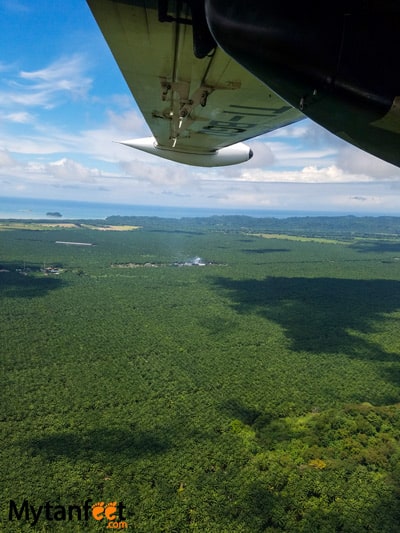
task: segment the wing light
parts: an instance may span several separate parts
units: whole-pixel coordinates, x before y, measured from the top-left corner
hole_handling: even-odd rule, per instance
[[[119,143],[166,159],[189,165],[204,167],[226,166],[246,162],[253,156],[252,150],[244,143],[239,143],[210,152],[200,153],[202,152],[182,152],[172,146],[173,149],[158,145],[154,137],[119,141]]]

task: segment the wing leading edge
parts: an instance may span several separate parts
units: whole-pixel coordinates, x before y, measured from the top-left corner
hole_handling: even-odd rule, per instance
[[[248,160],[253,154],[243,141],[287,125],[303,118],[302,114],[288,104],[223,52],[212,40],[205,23],[205,18],[193,0],[86,0],[141,111],[155,138],[122,141],[127,145],[178,162],[200,166],[219,166],[238,163]]]

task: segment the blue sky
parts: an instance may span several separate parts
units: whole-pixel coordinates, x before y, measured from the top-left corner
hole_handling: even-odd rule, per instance
[[[310,121],[306,120],[249,142],[255,154],[251,161],[237,166],[214,169],[205,169],[175,164],[118,144],[112,141],[151,135],[84,0],[34,0],[0,0],[1,33],[0,80],[0,177],[2,197],[50,198],[148,205],[282,209],[315,211],[400,214],[400,169],[385,163],[343,142]]]

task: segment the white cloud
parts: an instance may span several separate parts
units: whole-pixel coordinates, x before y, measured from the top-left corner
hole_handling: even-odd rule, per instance
[[[6,168],[15,166],[16,162],[15,161],[6,150],[0,150],[0,168]]]
[[[138,112],[131,109],[120,114],[106,111],[104,121],[95,129],[77,129],[72,132],[61,124],[51,124],[25,111],[0,116],[5,121],[23,124],[29,124],[31,128],[26,128],[22,131],[8,131],[2,135],[2,146],[13,153],[24,154],[32,156],[58,154],[70,157],[73,154],[85,154],[100,161],[109,162],[117,164],[121,161],[130,161],[140,153],[115,142],[128,136],[135,137],[140,137],[149,132]],[[148,157],[151,162],[155,158]]]
[[[391,179],[400,180],[400,169],[365,152],[351,145],[345,145],[339,152],[337,158],[337,164],[346,172],[353,174],[368,176],[372,179]]]
[[[148,183],[154,185],[158,188],[164,188],[165,186],[179,188],[191,182],[193,187],[193,176],[190,176],[185,167],[175,164],[160,164],[159,161],[153,162],[150,155],[150,164],[137,159],[126,162],[121,162],[120,166],[127,174],[137,179],[142,183]]]
[[[8,88],[0,90],[0,107],[6,107],[8,110],[10,106],[27,107],[42,107],[47,109],[51,109],[62,100],[68,100],[78,98],[84,98],[87,94],[93,81],[83,73],[86,67],[83,55],[75,55],[69,58],[65,57],[58,60],[46,67],[35,71],[21,71],[16,78],[8,82]]]
[[[1,8],[5,10],[9,11],[13,13],[29,13],[31,10],[29,6],[27,4],[17,0],[2,0],[2,4]]]
[[[302,120],[302,121],[280,128],[271,132],[267,134],[269,140],[274,141],[275,139],[284,140],[294,140],[303,138],[305,134],[309,128],[309,124],[307,124],[307,120]]]
[[[290,182],[297,183],[335,183],[358,182],[372,181],[371,177],[361,174],[361,175],[345,173],[342,169],[334,165],[326,167],[319,167],[311,165],[298,170],[265,170],[260,168],[256,169],[250,169],[244,168],[236,178],[232,178],[236,181],[251,182],[277,182],[286,183]]]
[[[235,207],[240,206],[250,208],[258,207],[259,208],[272,208],[274,205],[274,200],[272,195],[258,191],[248,191],[232,190],[218,196],[219,204],[223,207]]]
[[[85,64],[82,55],[76,55],[69,58],[62,58],[42,69],[34,71],[20,71],[20,78],[33,82],[33,89],[42,90],[55,92],[64,91],[74,94],[80,95],[85,94],[93,81],[82,74],[85,69]]]
[[[120,136],[124,139],[126,135],[132,135],[133,131],[135,135],[141,135],[143,131],[145,135],[151,135],[150,131],[142,116],[139,112],[133,110],[131,101],[131,109],[122,113],[116,113],[113,111],[107,110],[108,124],[108,131]]]
[[[271,166],[275,161],[275,156],[273,151],[268,143],[257,140],[253,141],[249,143],[253,151],[253,156],[251,160],[247,164],[252,167],[264,167]]]
[[[95,183],[95,178],[101,176],[101,172],[95,168],[88,168],[78,162],[65,158],[61,158],[63,159],[52,162],[45,166],[44,171],[54,178],[67,182],[74,181]]]
[[[32,114],[25,111],[19,111],[21,112],[17,112],[6,114],[2,116],[3,120],[6,120],[10,122],[18,123],[23,124],[32,123],[34,119],[34,117]]]
[[[5,63],[1,61],[0,62],[0,72],[5,72],[13,68],[12,65]]]
[[[331,194],[329,201],[333,209],[346,209],[351,212],[364,211],[372,212],[376,211],[383,213],[386,211],[398,211],[399,201],[399,196],[394,197],[386,194],[377,194],[372,191],[372,194],[365,196],[352,196]]]

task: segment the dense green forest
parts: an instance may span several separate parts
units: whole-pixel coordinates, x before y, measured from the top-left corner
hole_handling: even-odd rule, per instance
[[[143,533],[199,531],[217,533],[305,532],[392,533],[400,530],[400,217],[314,217],[286,219],[253,219],[249,217],[216,217],[178,220],[143,217],[111,217],[105,221],[53,223],[3,221],[0,226],[0,364],[1,475],[0,530],[5,532],[94,531],[123,528]],[[124,522],[63,517],[61,508],[87,502],[124,502]],[[59,514],[42,514],[33,526],[33,515],[11,513],[11,500],[20,511],[25,500],[36,509],[48,502]]]

